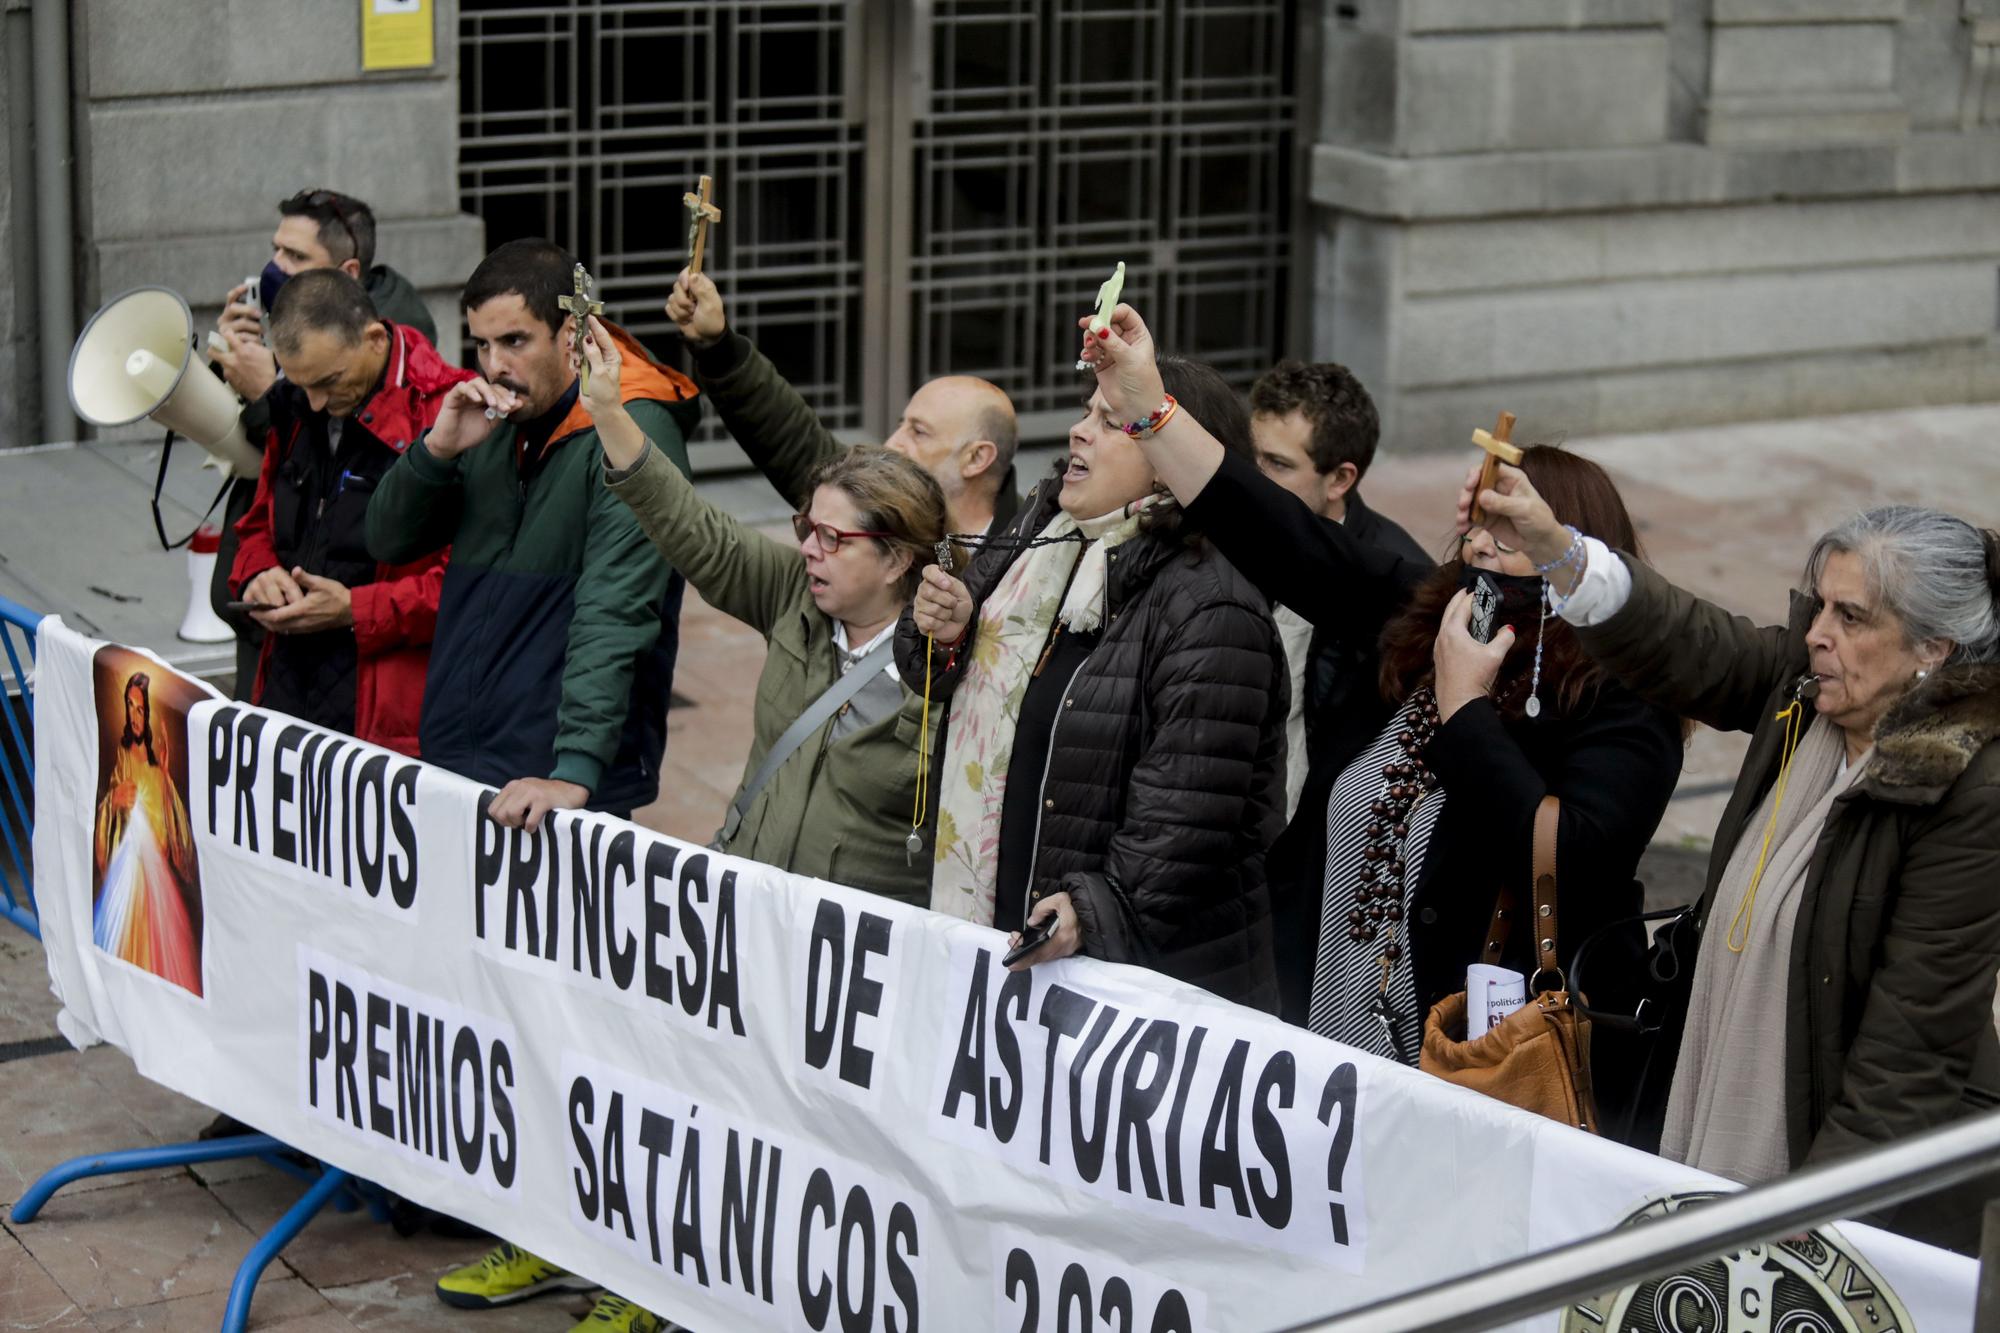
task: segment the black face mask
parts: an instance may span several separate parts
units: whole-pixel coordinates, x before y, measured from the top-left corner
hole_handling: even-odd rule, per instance
[[[1518,643],[1537,627],[1541,618],[1544,579],[1535,575],[1512,575],[1493,570],[1482,569],[1465,562],[1460,569],[1459,583],[1460,589],[1470,589],[1478,577],[1490,580],[1500,597],[1496,628],[1501,625],[1512,626],[1515,630]]]

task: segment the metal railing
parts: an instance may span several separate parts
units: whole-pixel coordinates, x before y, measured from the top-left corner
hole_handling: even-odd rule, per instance
[[[33,760],[33,706],[28,674],[34,663],[37,630],[43,615],[0,597],[0,644],[10,685],[0,690],[0,785],[0,915],[39,940],[40,936],[33,899],[32,850],[34,777]]]
[[[1674,1272],[1759,1242],[1793,1236],[1814,1226],[1871,1211],[1955,1185],[2000,1168],[2000,1111],[1990,1111],[1885,1147],[1811,1169],[1634,1228],[1610,1232],[1324,1318],[1291,1326],[1282,1333],[1437,1333],[1487,1329]]]

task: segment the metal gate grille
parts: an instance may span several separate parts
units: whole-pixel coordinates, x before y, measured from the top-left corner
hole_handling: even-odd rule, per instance
[[[835,426],[884,433],[911,386],[942,372],[982,374],[1013,394],[1028,436],[1060,434],[1080,397],[1074,322],[1116,260],[1128,262],[1128,295],[1147,311],[1163,344],[1210,361],[1241,383],[1268,366],[1283,345],[1296,109],[1289,49],[1294,0],[878,0],[825,4],[666,0],[460,0],[461,186],[465,207],[486,219],[489,243],[540,233],[571,247],[591,266],[610,314],[670,359],[679,351],[661,305],[685,252],[681,194],[702,171],[714,175],[725,216],[710,251],[732,316]]]
[[[1210,362],[1240,384],[1268,368],[1282,346],[1292,210],[1290,177],[1295,107],[1288,47],[1292,6],[1280,0],[934,0],[928,116],[919,111],[914,129],[917,216],[912,231],[912,384],[946,372],[981,374],[1007,389],[1022,414],[1046,414],[1040,434],[1068,425],[1086,385],[1074,369],[1078,318],[1119,259],[1128,263],[1127,298],[1146,312],[1161,345]]]
[[[844,4],[778,4],[739,0],[666,3],[614,0],[521,4],[495,0],[461,0],[461,188],[465,208],[486,219],[489,246],[526,235],[545,235],[568,247],[589,265],[608,313],[670,362],[679,356],[678,336],[662,310],[668,289],[685,260],[684,194],[702,172],[714,175],[725,222],[711,233],[710,265],[722,280],[731,323],[752,337],[833,424],[860,424],[859,360],[861,128],[846,116]],[[702,438],[717,437],[712,418]]]

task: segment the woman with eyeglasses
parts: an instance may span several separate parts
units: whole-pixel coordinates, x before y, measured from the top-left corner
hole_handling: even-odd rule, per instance
[[[630,506],[656,547],[710,605],[756,629],[767,638],[767,654],[755,695],[752,742],[744,773],[717,844],[727,853],[922,905],[928,900],[929,862],[908,847],[918,809],[919,742],[926,722],[922,680],[899,675],[890,648],[897,621],[945,532],[945,500],[935,480],[912,461],[877,447],[857,447],[820,468],[807,512],[793,516],[796,546],[776,542],[753,531],[696,494],[691,482],[639,433],[600,423],[610,488]],[[793,724],[852,672],[867,672],[865,681],[766,775],[759,771]]]
[[[952,695],[930,902],[933,909],[1012,932],[1045,925],[1050,935],[1015,966],[1030,966],[1077,954],[1145,966],[1245,1004],[1275,1009],[1275,967],[1264,853],[1283,826],[1288,672],[1265,599],[1183,519],[1145,455],[1096,394],[1070,432],[1067,457],[1030,493],[1011,531],[979,552],[961,578],[930,570],[898,637],[906,675],[930,669],[938,688]],[[1199,409],[1246,462],[1252,453],[1248,415],[1241,400],[1213,367],[1169,357],[1159,367],[1176,394]]]
[[[1341,735],[1347,758],[1325,810],[1296,816],[1325,820],[1328,854],[1322,899],[1276,927],[1312,938],[1313,976],[1288,978],[1312,1030],[1406,1064],[1416,1064],[1425,1016],[1435,1002],[1465,987],[1468,964],[1487,961],[1533,975],[1534,930],[1514,929],[1500,958],[1483,957],[1496,892],[1506,883],[1526,900],[1536,811],[1545,795],[1559,797],[1557,941],[1564,968],[1586,936],[1642,909],[1634,872],[1677,782],[1684,745],[1676,715],[1642,701],[1592,661],[1544,600],[1545,580],[1504,521],[1473,526],[1462,496],[1459,549],[1440,567],[1354,540],[1338,522],[1322,519],[1211,435],[1207,422],[1181,404],[1140,445],[1195,525],[1267,596],[1353,643],[1377,643],[1379,697],[1321,725]],[[1621,550],[1637,551],[1637,535],[1613,481],[1597,464],[1551,446],[1527,448],[1521,467],[1563,520]],[[1144,418],[1162,408],[1165,392],[1149,334],[1136,312],[1121,306],[1104,337],[1087,336],[1101,394],[1115,418]],[[1599,1036],[1597,1073],[1603,1123],[1618,1125],[1635,1075]],[[1472,634],[1474,576],[1491,580],[1498,627],[1487,643]],[[1592,972],[1607,984],[1621,971],[1611,948],[1593,948]],[[1635,924],[1615,941],[1636,964],[1641,935]],[[1620,998],[1606,991],[1588,998],[1605,1007]]]

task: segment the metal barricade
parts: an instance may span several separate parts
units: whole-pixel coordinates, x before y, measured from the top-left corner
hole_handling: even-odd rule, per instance
[[[5,687],[0,693],[0,781],[0,914],[37,939],[41,938],[33,899],[32,852],[34,781],[33,754],[33,707],[30,677],[35,658],[36,634],[43,615],[0,597],[0,649],[4,649]]]

